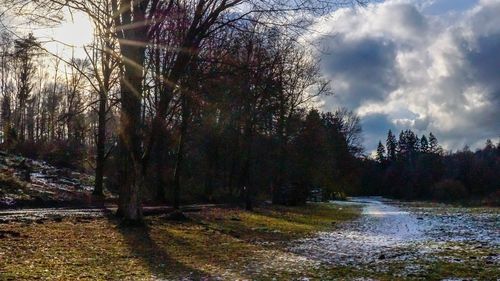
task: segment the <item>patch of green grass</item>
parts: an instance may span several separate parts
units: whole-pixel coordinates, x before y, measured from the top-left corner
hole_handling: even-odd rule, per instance
[[[458,278],[480,280],[497,280],[500,276],[500,270],[495,266],[488,266],[482,263],[474,262],[448,262],[441,261],[432,264],[429,269],[425,276],[427,280],[441,280],[444,278]]]
[[[262,239],[269,241],[289,240],[306,236],[322,230],[330,229],[338,223],[356,218],[360,212],[360,208],[352,206],[347,207],[339,207],[335,205],[319,203],[305,206],[297,207],[269,206],[264,208],[258,208],[253,212],[242,212],[235,209],[213,209],[201,214],[197,218],[215,229],[242,239],[249,240]]]

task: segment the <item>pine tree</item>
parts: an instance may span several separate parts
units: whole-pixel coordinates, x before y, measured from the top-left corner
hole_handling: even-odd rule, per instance
[[[491,139],[487,139],[485,145],[485,149],[488,150],[493,150],[495,147]]]
[[[14,59],[17,66],[16,81],[18,89],[17,90],[17,101],[18,107],[15,113],[15,125],[18,129],[20,138],[23,142],[26,138],[26,134],[29,121],[28,106],[33,88],[33,81],[32,81],[36,71],[36,67],[34,60],[37,55],[37,51],[40,46],[40,44],[31,32],[25,37],[14,41],[15,48]]]
[[[437,138],[433,135],[432,131],[429,135],[429,152],[435,154],[439,154],[442,152],[442,148],[440,147]]]
[[[385,155],[386,151],[384,145],[379,141],[377,149],[376,160],[381,163],[385,160]]]
[[[423,134],[420,140],[420,151],[424,153],[430,152],[429,151],[429,143],[426,136],[424,135]]]
[[[391,130],[390,131],[389,129],[386,143],[387,153],[387,158],[392,161],[394,161],[396,158],[397,141]]]

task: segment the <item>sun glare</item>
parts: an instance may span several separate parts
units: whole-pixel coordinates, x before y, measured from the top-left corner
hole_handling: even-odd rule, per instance
[[[65,17],[66,21],[59,26],[43,32],[42,36],[48,39],[45,45],[49,52],[67,57],[71,57],[74,53],[74,57],[84,57],[85,53],[83,49],[84,46],[92,42],[94,29],[90,20],[84,13],[79,12],[71,13],[67,12]]]

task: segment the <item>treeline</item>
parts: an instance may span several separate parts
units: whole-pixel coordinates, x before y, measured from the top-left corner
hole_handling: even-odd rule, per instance
[[[399,139],[389,130],[385,145],[379,142],[375,159],[364,161],[364,192],[368,194],[379,194],[393,197],[413,200],[418,199],[431,199],[441,201],[458,201],[485,200],[495,204],[499,203],[500,196],[499,192],[500,174],[500,143],[495,146],[491,140],[487,140],[485,147],[472,152],[468,147],[456,152],[445,152],[439,144],[437,139],[432,133],[419,137],[410,130],[400,132]]]
[[[196,61],[196,70],[192,68],[185,96],[172,96],[169,105],[168,123],[153,135],[156,139],[145,172],[145,181],[142,192],[145,200],[170,203],[203,202],[245,202],[249,207],[255,198],[270,199],[277,204],[300,204],[305,202],[312,189],[323,189],[326,197],[351,189],[354,184],[357,158],[362,152],[360,118],[344,107],[332,113],[323,113],[309,109],[314,98],[328,93],[328,83],[321,80],[317,63],[299,44],[272,31],[253,33],[247,31],[241,32],[230,31],[221,48],[214,49]],[[119,84],[110,84],[108,94],[104,98],[106,125],[99,124],[99,94],[88,80],[93,71],[90,59],[73,59],[69,67],[60,59],[47,58],[33,34],[14,40],[4,33],[2,57],[2,96],[1,100],[2,148],[32,157],[45,159],[56,165],[103,173],[107,180],[107,188],[119,192],[120,152],[116,145],[120,107],[112,100],[118,98]],[[167,54],[157,54],[162,50],[152,49],[147,51],[148,69],[148,85],[141,108],[141,124],[151,127],[160,93],[166,85],[159,72]],[[104,158],[98,159],[98,140],[104,141]],[[107,162],[105,171],[96,170],[98,163]],[[99,137],[99,129],[105,129],[104,139]]]
[[[80,59],[73,59],[67,64],[60,59],[48,56],[42,48],[42,44],[31,34],[21,37],[14,37],[11,33],[3,32],[0,39],[0,122],[1,126],[0,141],[2,150],[20,153],[28,157],[45,159],[55,164],[85,170],[94,165],[92,155],[95,148],[95,137],[97,125],[97,94],[90,87],[85,75],[90,75],[90,64],[88,60]]]
[[[380,193],[407,198],[423,198],[436,192],[446,179],[462,182],[467,193],[476,194],[478,187],[485,193],[492,191],[491,184],[478,186],[471,180],[461,179],[451,164],[452,155],[444,155],[434,138],[418,138],[410,131],[403,132],[398,140],[391,135],[387,155],[380,154],[379,162],[362,160],[361,129],[358,116],[346,109],[323,113],[311,109],[318,97],[329,93],[329,83],[322,78],[318,60],[298,38],[314,19],[346,1],[213,0],[140,1],[114,0],[89,1],[75,0],[1,1],[9,11],[16,11],[38,24],[59,19],[63,10],[69,9],[87,14],[92,20],[95,30],[94,42],[84,48],[85,58],[65,58],[48,54],[34,36],[2,36],[0,47],[2,145],[5,149],[47,159],[53,163],[95,171],[95,196],[102,196],[104,187],[119,193],[118,213],[130,221],[141,221],[141,205],[145,200],[171,203],[176,208],[187,202],[229,202],[242,204],[249,210],[257,200],[270,200],[278,204],[299,204],[305,202],[311,190],[321,190],[326,199],[343,193]],[[484,165],[478,159],[474,165]]]
[[[94,195],[101,196],[104,186],[119,193],[119,214],[131,222],[142,219],[141,205],[144,200],[167,202],[178,208],[181,203],[192,201],[229,202],[242,203],[250,210],[256,199],[271,199],[274,203],[295,204],[304,202],[313,187],[325,187],[329,193],[346,189],[353,177],[350,168],[361,151],[359,119],[346,109],[322,114],[310,109],[318,96],[329,93],[329,84],[321,78],[319,63],[297,38],[316,16],[326,13],[341,4],[335,2],[315,1],[220,0],[212,1],[80,1],[22,1],[3,3],[12,11],[20,11],[32,21],[42,21],[57,12],[69,8],[89,15],[95,28],[95,42],[85,48],[86,58],[72,59],[43,57],[42,47],[32,35],[13,39],[4,36],[2,44],[2,140],[4,148],[49,158],[74,166],[94,169],[96,177]]]

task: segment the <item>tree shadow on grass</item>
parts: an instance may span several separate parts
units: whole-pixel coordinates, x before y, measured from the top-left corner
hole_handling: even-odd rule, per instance
[[[120,220],[112,214],[108,214],[107,217],[109,221],[116,225],[116,229],[120,232],[126,243],[134,258],[138,258],[146,264],[149,270],[154,277],[160,279],[165,278],[169,280],[198,280],[206,278],[211,279],[211,275],[178,261],[161,245],[162,241],[156,241],[152,238],[150,226],[146,222],[142,225],[136,226],[130,226],[122,225]],[[163,241],[168,241],[171,237],[166,233]]]

